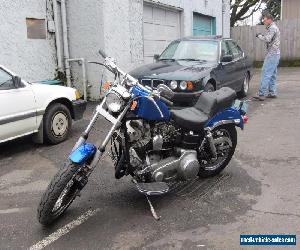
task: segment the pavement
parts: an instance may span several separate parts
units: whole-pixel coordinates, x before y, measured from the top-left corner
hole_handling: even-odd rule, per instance
[[[107,157],[102,160],[100,165],[93,173],[87,186],[60,220],[49,228],[41,227],[36,218],[36,210],[41,196],[51,178],[64,161],[81,132],[88,123],[95,105],[90,103],[83,120],[75,123],[69,140],[57,146],[34,145],[28,137],[0,145],[0,249],[182,249],[290,249],[278,247],[240,247],[239,242],[240,234],[295,234],[300,236],[300,187],[299,183],[300,171],[300,119],[299,115],[300,99],[300,68],[279,69],[279,98],[262,102],[249,102],[249,122],[244,131],[239,131],[237,151],[233,159],[221,175],[207,179],[198,179],[188,183],[183,183],[173,188],[169,194],[152,200],[157,212],[161,217],[161,221],[155,221],[151,215],[146,199],[136,191],[129,178],[115,179],[112,165]],[[107,132],[108,124],[100,119],[90,138],[95,142],[101,141]],[[251,82],[250,97],[257,90],[259,78],[258,70]]]

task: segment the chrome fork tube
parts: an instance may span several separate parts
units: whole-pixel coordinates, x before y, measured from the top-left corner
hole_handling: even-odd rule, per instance
[[[90,132],[97,120],[99,116],[99,113],[96,108],[96,111],[91,120],[89,124],[78,140],[74,146],[72,150],[73,151],[79,147],[81,145],[86,142],[87,139]]]
[[[129,105],[127,105],[122,112],[118,117],[111,128],[99,149],[102,152],[106,151],[105,150],[105,148],[107,144],[111,138],[112,135],[114,131],[120,127],[122,119],[123,119],[127,112],[129,108]]]

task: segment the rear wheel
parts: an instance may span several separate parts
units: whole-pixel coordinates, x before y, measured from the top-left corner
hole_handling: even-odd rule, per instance
[[[40,223],[44,225],[48,225],[52,223],[56,219],[65,212],[65,211],[71,204],[74,200],[81,189],[79,183],[76,178],[78,175],[80,170],[79,166],[69,163],[62,167],[54,177],[42,197],[40,203],[38,207],[38,214],[37,216]]]
[[[209,154],[209,149],[206,149],[207,152],[200,153],[199,161],[201,165],[198,176],[206,178],[207,177],[211,177],[216,175],[220,173],[229,163],[235,151],[237,143],[237,134],[236,129],[234,125],[224,125],[226,126],[221,126],[212,131],[213,137],[216,141],[217,138],[221,143],[216,145],[217,155],[217,159],[212,159],[210,152]]]

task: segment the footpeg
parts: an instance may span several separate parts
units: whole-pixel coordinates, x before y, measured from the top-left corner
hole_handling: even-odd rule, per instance
[[[136,186],[139,192],[148,196],[161,195],[167,193],[169,190],[169,186],[164,182],[143,183],[141,183],[135,182]]]

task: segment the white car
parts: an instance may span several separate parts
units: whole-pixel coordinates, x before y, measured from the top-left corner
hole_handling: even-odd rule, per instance
[[[40,84],[32,84],[25,81],[3,66],[0,65],[0,143],[27,135],[32,134],[35,142],[42,143],[45,141],[52,144],[57,144],[67,139],[72,125],[72,119],[75,120],[81,119],[86,108],[86,101],[80,100],[80,95],[77,89],[60,86],[56,86]]]

